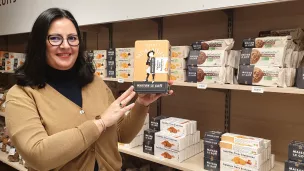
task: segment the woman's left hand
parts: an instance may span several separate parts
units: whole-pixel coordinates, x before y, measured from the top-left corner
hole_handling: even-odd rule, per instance
[[[140,104],[145,105],[143,106],[148,106],[159,98],[163,96],[173,95],[171,94],[173,94],[173,90],[171,90],[167,93],[169,94],[138,94],[137,102]],[[170,86],[173,84],[173,81],[170,81],[168,82]]]

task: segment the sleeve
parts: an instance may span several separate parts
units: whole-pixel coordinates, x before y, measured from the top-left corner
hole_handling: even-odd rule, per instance
[[[29,93],[27,93],[24,89],[15,87],[11,89],[8,94],[5,112],[6,114],[6,124],[11,140],[20,154],[31,168],[38,170],[49,170],[63,165],[79,155],[85,150],[94,142],[97,140],[100,134],[97,127],[93,121],[87,121],[78,126],[49,136],[46,131],[40,119],[38,111],[34,100]]]
[[[118,121],[117,125],[118,141],[122,143],[130,143],[135,137],[142,128],[143,125],[148,112],[149,107],[144,107],[146,106],[137,103],[136,102],[134,107],[133,107],[128,115],[125,115],[121,118]],[[107,87],[108,101],[109,105],[115,101],[115,99],[110,89],[108,88]]]

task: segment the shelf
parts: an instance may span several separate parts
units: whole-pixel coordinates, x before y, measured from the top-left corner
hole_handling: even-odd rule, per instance
[[[167,159],[160,159],[160,158],[153,155],[147,154],[142,152],[142,146],[137,147],[133,148],[127,148],[122,145],[118,145],[118,148],[120,152],[130,155],[140,158],[157,163],[170,167],[181,170],[186,171],[206,171],[202,168],[204,168],[204,159],[203,152],[181,163],[171,161]],[[284,169],[284,163],[280,162],[275,162],[275,166],[273,170],[272,168],[272,171],[283,171]]]
[[[14,73],[14,71],[8,71],[0,70],[0,73]]]
[[[275,87],[270,87],[256,86],[246,85],[228,84],[207,84],[207,89],[222,89],[233,90],[252,91],[252,87],[258,87],[262,88],[264,92],[278,93],[289,94],[304,94],[304,89],[300,89],[295,87],[289,87],[285,88]],[[179,82],[175,82],[174,81],[173,86],[195,87],[197,87],[197,83]],[[115,78],[103,78],[104,81],[117,81],[117,79]],[[123,81],[131,83],[133,81]]]
[[[25,171],[29,170],[27,169],[22,165],[18,163],[20,162],[10,162],[8,159],[8,154],[4,152],[1,151],[0,154],[0,161],[1,161],[6,164],[20,171]]]
[[[0,112],[0,116],[1,116],[5,117],[5,113],[1,111]]]

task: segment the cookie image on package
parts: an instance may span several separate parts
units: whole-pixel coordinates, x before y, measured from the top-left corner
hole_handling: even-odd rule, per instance
[[[263,40],[259,40],[259,39],[255,41],[256,47],[257,48],[262,48],[264,46],[265,42]]]
[[[198,68],[197,71],[197,82],[202,82],[204,79],[205,75],[206,75],[202,69]]]
[[[201,44],[202,50],[209,50],[209,44],[204,42],[202,43]]]
[[[260,60],[261,54],[257,49],[253,49],[251,53],[250,65],[251,64],[255,64]]]
[[[263,77],[264,73],[263,72],[260,68],[256,67],[255,66],[253,73],[253,80],[252,78],[253,83],[259,83]]]
[[[207,55],[203,52],[200,52],[197,60],[197,64],[199,65],[203,64],[206,60],[207,59]]]

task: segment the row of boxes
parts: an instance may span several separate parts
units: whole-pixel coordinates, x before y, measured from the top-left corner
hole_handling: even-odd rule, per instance
[[[24,64],[25,60],[25,54],[21,53],[16,53],[0,51],[0,70],[3,71],[7,71],[12,72],[22,65]]]

